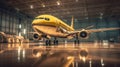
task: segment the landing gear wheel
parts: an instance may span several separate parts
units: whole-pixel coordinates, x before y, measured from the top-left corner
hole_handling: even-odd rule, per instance
[[[58,40],[54,40],[54,45],[58,45]]]
[[[45,43],[46,47],[46,51],[50,51],[51,49],[50,44],[51,46],[51,40],[46,40]]]
[[[51,40],[46,40],[45,43],[46,46],[50,46],[51,44]]]
[[[80,42],[79,40],[74,40],[74,42],[75,46],[79,46]]]
[[[3,37],[4,36],[0,35],[0,43],[4,42],[3,41]]]

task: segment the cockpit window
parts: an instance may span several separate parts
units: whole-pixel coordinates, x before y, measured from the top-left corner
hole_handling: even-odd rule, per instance
[[[44,18],[41,17],[37,18],[34,19],[43,19],[49,21],[51,19],[47,18]]]
[[[49,21],[49,18],[45,18],[45,20]]]

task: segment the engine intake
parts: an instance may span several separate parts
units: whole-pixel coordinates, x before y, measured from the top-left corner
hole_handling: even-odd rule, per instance
[[[79,33],[79,35],[81,38],[85,38],[88,37],[88,33],[85,31],[83,31]]]
[[[36,40],[40,40],[42,38],[37,34],[33,34],[33,39]]]

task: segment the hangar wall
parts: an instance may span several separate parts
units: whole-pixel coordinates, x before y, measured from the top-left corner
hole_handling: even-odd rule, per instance
[[[29,34],[27,34],[27,32],[31,32],[32,30],[31,26],[32,18],[19,12],[20,11],[11,11],[6,9],[6,6],[5,8],[3,7],[1,8],[0,9],[0,31],[10,34],[13,34],[25,36],[25,38],[28,38]]]

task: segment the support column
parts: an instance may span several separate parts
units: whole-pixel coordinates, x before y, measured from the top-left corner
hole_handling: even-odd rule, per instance
[[[2,13],[0,11],[0,32],[2,29]]]

